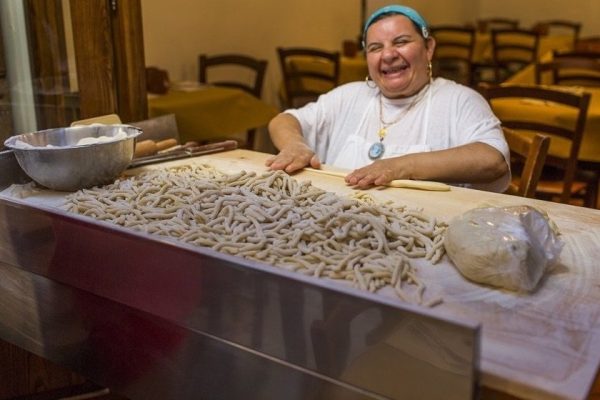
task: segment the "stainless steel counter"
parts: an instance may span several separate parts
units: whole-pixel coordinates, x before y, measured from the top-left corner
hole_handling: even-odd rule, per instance
[[[132,399],[329,399],[420,398],[469,399],[477,395],[480,336],[479,324],[459,318],[448,318],[433,310],[415,307],[338,285],[332,285],[254,262],[204,249],[161,239],[53,209],[31,205],[13,199],[0,197],[0,338],[67,367]],[[23,177],[8,153],[1,153],[0,166],[6,166],[0,182],[0,190]]]

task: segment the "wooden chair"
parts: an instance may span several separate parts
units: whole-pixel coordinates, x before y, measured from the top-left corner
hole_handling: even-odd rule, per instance
[[[200,83],[210,83],[217,86],[230,87],[241,89],[260,99],[262,96],[263,85],[268,61],[241,54],[225,54],[209,56],[205,54],[201,54],[198,59],[199,63],[198,79]],[[246,132],[245,143],[240,143],[241,147],[253,149],[255,143],[256,129],[251,129]],[[208,79],[209,74],[215,76],[221,76],[224,78]],[[228,77],[236,76],[235,81]],[[249,75],[249,79],[241,79]],[[244,73],[248,75],[240,75]]]
[[[508,194],[531,198],[535,198],[536,190],[544,165],[550,142],[550,137],[537,133],[533,136],[522,135],[511,129],[503,127],[504,136],[509,146],[511,155],[511,169],[514,177],[505,193]]]
[[[439,76],[459,82],[469,86],[473,85],[472,62],[476,32],[474,27],[467,27],[444,25],[442,26],[433,26],[430,29],[436,41],[436,47],[432,62],[434,75]]]
[[[497,29],[491,31],[492,61],[494,66],[495,78],[496,83],[502,82],[518,71],[537,60],[540,34],[531,30],[519,29]]]
[[[169,76],[166,70],[150,66],[152,67],[146,67],[145,71],[146,73],[146,89],[148,93],[155,94],[166,94],[169,89]]]
[[[546,134],[558,140],[567,140],[570,146],[567,154],[555,154],[551,152],[547,155],[545,166],[537,186],[536,197],[551,199],[557,198],[561,203],[568,203],[573,195],[584,197],[584,205],[595,208],[597,185],[598,181],[597,174],[592,171],[586,171],[578,170],[578,156],[585,125],[590,99],[590,93],[577,93],[537,86],[494,86],[482,85],[478,88],[482,94],[490,103],[494,110],[496,100],[509,99],[524,102],[518,107],[523,107],[526,103],[533,107],[542,107],[539,112],[543,115],[551,113],[551,107],[557,107],[561,110],[567,110],[574,113],[575,119],[573,126],[566,127],[550,118],[541,118],[531,113],[519,118],[512,113],[500,118],[503,125],[508,128],[521,131],[524,135],[532,132]]]
[[[539,84],[546,82],[543,78],[544,74],[550,73],[551,77],[550,84],[576,86],[600,86],[600,53],[593,56],[585,56],[581,53],[570,53],[570,55],[560,55],[555,57],[553,61],[535,64],[535,75],[536,83]]]
[[[583,58],[591,59],[596,60],[600,60],[600,51],[584,51],[580,50],[566,51],[560,51],[554,50],[552,58],[553,60],[560,59]]]
[[[474,84],[485,83],[499,84],[521,69],[535,61],[537,59],[540,35],[532,30],[516,29],[494,29],[491,33],[490,43],[491,49],[491,59],[478,62],[472,64],[473,76]]]
[[[263,84],[268,62],[267,60],[257,59],[246,55],[238,54],[226,54],[209,56],[202,53],[199,57],[199,70],[198,79],[200,83],[210,83],[218,86],[222,86],[238,88],[244,90],[260,99],[262,95]],[[210,81],[208,78],[209,72],[216,72],[217,68],[226,68],[230,67],[241,68],[251,72],[254,78],[251,83],[241,81],[240,79],[232,80],[214,80]],[[240,69],[237,73],[241,73]]]
[[[537,32],[541,35],[556,35],[567,34],[573,36],[573,46],[579,38],[581,27],[581,23],[571,21],[563,20],[548,20],[546,21],[541,21],[535,24],[532,29]]]
[[[282,73],[284,92],[281,99],[284,108],[298,107],[316,99],[320,95],[332,89],[337,86],[339,82],[340,62],[340,53],[311,48],[283,48],[279,47],[277,50]]]
[[[519,29],[519,20],[515,19],[506,18],[498,17],[493,17],[491,18],[477,19],[477,27],[479,32],[484,33],[490,32],[494,29]]]

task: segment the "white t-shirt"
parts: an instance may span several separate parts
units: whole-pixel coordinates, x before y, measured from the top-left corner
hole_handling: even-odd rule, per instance
[[[411,153],[441,150],[475,142],[486,143],[501,152],[509,165],[509,149],[503,135],[500,123],[491,110],[486,100],[477,92],[467,87],[442,78],[437,78],[413,98],[389,99],[382,97],[383,119],[386,123],[395,122],[387,128],[387,133],[382,142],[386,147],[382,159]],[[363,82],[353,82],[338,87],[323,95],[316,101],[301,108],[286,110],[300,122],[305,139],[323,163],[347,169],[355,169],[369,164],[373,161],[368,156],[369,149],[373,143],[379,142],[378,132],[382,126],[380,119],[380,92],[378,88],[370,88]],[[509,173],[494,182],[483,185],[464,185],[502,193],[507,187],[511,177]]]

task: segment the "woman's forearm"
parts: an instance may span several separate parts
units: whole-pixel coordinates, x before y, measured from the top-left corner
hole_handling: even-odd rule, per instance
[[[280,113],[270,121],[268,128],[271,139],[276,148],[280,150],[291,145],[296,145],[299,143],[305,143],[303,138],[300,124],[294,116],[286,113]]]
[[[487,144],[477,142],[453,148],[436,151],[410,154],[402,156],[378,160],[367,166],[355,170],[346,177],[346,181],[350,184],[365,187],[372,185],[384,185],[392,180],[401,179],[431,180],[452,183],[487,183],[492,182],[508,173],[508,166],[501,153]]]
[[[306,143],[303,137],[300,124],[294,116],[284,113],[280,113],[268,124],[269,132],[273,143],[280,152],[275,156],[271,157],[266,161],[266,165],[272,169],[277,170],[283,170],[289,173],[296,171],[307,166],[318,168],[320,167],[320,161],[311,148]]]
[[[479,142],[473,143],[449,149],[425,153],[410,154],[406,156],[407,160],[398,160],[402,163],[407,162],[411,165],[409,179],[434,180],[448,182],[483,183],[492,181],[499,178],[508,172],[508,165],[500,152],[487,144]]]

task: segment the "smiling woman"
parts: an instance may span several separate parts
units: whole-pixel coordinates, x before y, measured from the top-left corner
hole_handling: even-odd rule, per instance
[[[309,166],[318,168],[322,162],[346,169],[355,169],[345,178],[348,184],[363,188],[375,185],[384,185],[395,179],[433,180],[502,192],[509,182],[508,149],[498,121],[483,98],[473,90],[444,79],[431,77],[431,61],[436,41],[430,36],[427,22],[417,11],[399,4],[380,8],[368,18],[364,26],[363,37],[370,78],[365,82],[354,82],[338,87],[302,108],[284,111],[271,121],[269,128],[273,143],[281,152],[266,162],[271,169],[280,169],[290,172]]]
[[[431,79],[431,70],[430,63],[435,47],[435,41],[430,36],[426,22],[419,14],[406,7],[401,8],[390,6],[381,9],[375,13],[367,20],[363,34],[363,43],[365,48],[370,77],[374,80],[384,96],[388,98],[398,98],[412,96],[426,86]],[[402,55],[400,62],[393,62],[397,51],[401,51]]]

